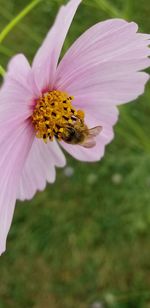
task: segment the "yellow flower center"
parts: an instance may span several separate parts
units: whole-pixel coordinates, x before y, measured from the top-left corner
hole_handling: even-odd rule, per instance
[[[43,94],[37,101],[32,116],[32,122],[34,126],[36,133],[36,138],[42,138],[46,143],[48,140],[52,141],[55,136],[59,141],[63,140],[65,141],[69,140],[70,136],[70,129],[75,126],[80,128],[80,130],[85,128],[84,119],[84,112],[81,110],[76,110],[72,105],[72,101],[74,98],[66,93],[56,90],[54,90]]]

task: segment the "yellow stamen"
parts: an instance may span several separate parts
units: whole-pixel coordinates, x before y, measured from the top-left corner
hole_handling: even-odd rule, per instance
[[[72,105],[72,101],[74,97],[68,95],[67,93],[55,90],[43,94],[37,101],[36,105],[33,112],[32,118],[32,122],[34,126],[36,133],[36,138],[42,138],[46,143],[48,139],[52,142],[55,136],[58,140],[62,140],[62,136],[66,133],[67,135],[67,126],[72,124],[75,120],[76,121],[80,122],[82,126],[84,122],[84,112],[81,110],[76,110]]]

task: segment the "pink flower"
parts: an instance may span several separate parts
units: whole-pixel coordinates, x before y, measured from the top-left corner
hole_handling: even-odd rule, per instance
[[[0,253],[5,252],[6,238],[12,221],[16,200],[32,199],[37,190],[43,190],[47,182],[51,183],[55,181],[55,166],[62,167],[66,164],[65,157],[56,140],[56,138],[64,149],[77,159],[84,161],[99,161],[104,154],[105,145],[113,139],[113,126],[118,118],[118,111],[116,105],[126,103],[136,98],[143,93],[145,84],[149,78],[148,74],[139,71],[150,66],[149,35],[137,33],[138,26],[133,22],[129,23],[121,19],[113,19],[98,23],[87,31],[73,44],[59,64],[58,62],[63,43],[77,8],[82,0],[70,0],[66,6],[61,7],[54,25],[48,34],[43,44],[36,54],[31,68],[24,55],[18,54],[10,61],[3,85],[0,92],[0,155],[1,159],[0,166],[0,185],[1,189],[0,198]],[[96,126],[92,132],[88,130]]]

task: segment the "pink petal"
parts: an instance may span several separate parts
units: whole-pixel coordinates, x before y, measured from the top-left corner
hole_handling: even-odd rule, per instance
[[[54,81],[54,78],[58,61],[63,44],[71,23],[77,9],[81,1],[82,0],[70,0],[67,5],[61,7],[55,22],[52,28],[49,32],[41,47],[38,51],[34,59],[33,64],[33,75],[35,83],[40,91],[44,90],[46,88],[52,89]]]
[[[55,170],[55,166],[62,167],[64,166],[66,162],[65,157],[58,145],[56,141],[50,142],[46,145],[42,140],[35,138],[34,142],[31,149],[25,165],[22,174],[20,181],[17,197],[19,200],[31,199],[37,191],[37,190],[42,191],[46,187],[46,182],[53,183],[55,180],[56,174]]]
[[[1,190],[0,195],[0,255],[5,249],[7,235],[9,231],[15,206],[16,198],[20,176],[26,159],[32,144],[34,136],[34,132],[29,119],[28,118],[31,113],[30,106],[32,94],[28,85],[28,77],[30,73],[30,68],[27,61],[23,55],[18,55],[9,62],[8,72],[5,77],[4,83],[0,91],[0,158],[1,156],[0,165],[0,186]]]
[[[8,83],[8,77],[11,82],[16,82],[16,83],[21,91],[23,96],[27,95],[25,96],[33,95],[33,91],[31,86],[28,80],[31,73],[31,68],[28,61],[24,55],[22,54],[18,54],[11,59],[8,65],[7,81]]]
[[[95,79],[92,80],[92,77],[86,80],[85,79],[85,83],[80,83],[79,87],[75,89],[75,86],[72,84],[68,89],[67,87],[67,91],[75,96],[76,101],[78,100],[81,104],[80,96],[82,96],[84,100],[85,104],[85,108],[90,99],[91,103],[95,104],[99,103],[101,106],[102,104],[107,105],[107,101],[112,104],[114,105],[118,105],[122,103],[128,102],[136,98],[141,94],[144,92],[144,88],[145,84],[149,79],[149,75],[143,72],[137,72],[137,73],[121,76],[115,77],[111,80],[105,81],[101,81],[99,84],[99,78]],[[97,94],[97,100],[94,99]],[[85,99],[88,95],[87,102]],[[81,105],[80,103],[80,107],[81,109]]]
[[[116,122],[118,118],[118,110],[114,107],[104,107],[100,109],[100,106],[98,110],[98,108],[93,109],[92,106],[86,108],[86,116],[85,121],[89,128],[92,128],[98,126],[102,126],[103,128],[102,132],[96,137],[96,146],[92,148],[85,148],[79,145],[71,145],[64,142],[61,142],[62,147],[74,157],[79,160],[84,161],[98,161],[103,157],[105,149],[105,145],[107,144],[113,139],[114,135],[113,130],[113,126]],[[77,103],[76,106],[78,107]]]
[[[8,123],[9,123],[15,120],[20,121],[29,117],[32,113],[33,98],[33,94],[32,89],[28,83],[28,79],[31,73],[31,69],[26,59],[23,55],[19,54],[14,57],[9,63],[8,67],[8,71],[5,76],[4,83],[0,91],[0,125],[4,123],[4,119]],[[4,109],[4,114],[2,113]],[[5,116],[6,114],[6,118],[4,118]]]
[[[136,33],[137,29],[137,25],[134,23],[129,23],[123,20],[113,19],[99,23],[88,30],[78,39],[68,51],[58,66],[55,88],[66,91],[77,98],[83,97],[88,95],[92,103],[95,99],[95,103],[99,102],[99,104],[107,104],[107,101],[114,105],[127,102],[136,98],[143,93],[145,84],[150,77],[146,74],[137,72],[150,66],[150,59],[147,58],[150,54],[150,50],[148,46],[150,43],[150,36],[148,35]]]
[[[1,159],[0,166],[0,185],[1,189],[0,198],[0,254],[4,253],[6,246],[6,241],[7,235],[9,231],[14,211],[18,186],[19,181],[22,170],[23,167],[31,146],[33,139],[34,135],[32,127],[29,124],[27,120],[24,123],[16,125],[11,124],[11,134],[7,127],[7,123],[5,126],[5,134],[1,135],[0,142],[0,155]]]

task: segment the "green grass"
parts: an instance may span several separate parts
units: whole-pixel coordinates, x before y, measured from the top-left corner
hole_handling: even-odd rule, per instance
[[[145,94],[138,101],[121,108],[120,120],[115,129],[116,138],[107,148],[105,156],[100,163],[93,164],[81,163],[68,156],[68,165],[74,169],[73,177],[66,177],[63,170],[58,170],[56,183],[52,186],[48,185],[45,191],[37,194],[33,201],[17,204],[15,215],[7,245],[7,252],[0,258],[0,308],[24,308],[28,307],[41,308],[87,308],[97,301],[104,303],[104,307],[117,308],[150,308],[150,260],[149,256],[150,246],[150,142],[149,134],[150,128],[150,90],[148,86]],[[5,68],[11,55],[20,52],[25,53],[31,61],[37,49],[53,21],[59,6],[64,1],[60,0],[45,0],[32,10],[7,36],[0,47],[0,64]],[[74,20],[65,45],[64,50],[86,29],[98,21],[114,16],[116,11],[127,19],[137,21],[143,32],[150,32],[149,11],[149,0],[138,1],[134,0],[111,0],[111,9],[107,9],[107,5],[101,9],[101,0],[84,0]],[[30,2],[17,0],[0,0],[0,28],[1,30]]]

